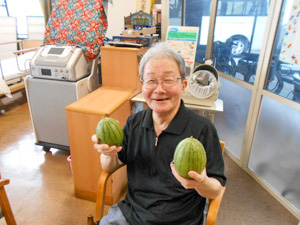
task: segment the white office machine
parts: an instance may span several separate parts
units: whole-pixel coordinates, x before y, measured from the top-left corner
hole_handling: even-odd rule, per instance
[[[25,78],[25,84],[31,117],[34,129],[37,145],[41,145],[45,151],[49,151],[51,147],[63,150],[69,150],[69,143],[67,125],[65,113],[65,107],[70,104],[91,92],[100,86],[98,68],[98,58],[90,62],[85,59],[82,48],[75,46],[47,45],[41,47],[32,59],[30,64],[31,70],[31,75]]]

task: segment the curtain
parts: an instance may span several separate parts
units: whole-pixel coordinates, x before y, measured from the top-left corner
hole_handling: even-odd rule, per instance
[[[41,5],[42,9],[44,15],[45,25],[46,26],[51,13],[52,5],[52,0],[39,0]]]
[[[49,18],[45,31],[44,42],[45,45],[54,45],[58,44],[67,45],[80,46],[82,49],[87,60],[94,60],[99,54],[100,48],[104,43],[104,39],[108,24],[107,25],[107,20],[103,5],[103,0],[52,0],[53,6],[52,4],[53,10]]]

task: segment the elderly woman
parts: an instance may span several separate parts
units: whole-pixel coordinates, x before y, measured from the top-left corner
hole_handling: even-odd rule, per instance
[[[125,200],[111,207],[107,216],[102,218],[99,224],[128,224],[135,225],[156,224],[197,225],[202,224],[205,198],[215,198],[220,192],[226,181],[224,174],[224,165],[218,136],[215,128],[209,120],[186,108],[181,98],[187,85],[185,78],[185,63],[183,58],[174,50],[165,43],[158,43],[147,51],[141,60],[139,70],[143,95],[149,108],[132,115],[128,119],[124,128],[124,141],[120,147],[97,144],[97,138],[94,134],[92,139],[95,143],[95,149],[101,152],[101,164],[104,171],[111,171],[123,163],[127,165],[128,185],[128,190]],[[198,139],[204,146],[207,156],[207,166],[200,174],[191,170],[188,175],[193,179],[185,179],[177,173],[172,162],[175,149],[178,143],[183,139],[192,136]]]

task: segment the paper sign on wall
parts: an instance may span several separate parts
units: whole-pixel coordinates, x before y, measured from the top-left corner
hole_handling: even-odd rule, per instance
[[[188,76],[192,73],[194,66],[196,53],[198,36],[199,31],[199,27],[195,27],[173,26],[168,26],[167,37],[166,42],[172,47],[180,53],[184,59],[186,63],[187,73]]]
[[[299,59],[300,61],[300,7],[300,0],[294,0],[290,14],[285,35],[284,37],[282,46],[279,58],[282,61],[291,64],[300,64]]]
[[[142,11],[149,14],[151,13],[152,7],[155,2],[154,0],[136,0],[136,8],[137,12],[141,10]]]

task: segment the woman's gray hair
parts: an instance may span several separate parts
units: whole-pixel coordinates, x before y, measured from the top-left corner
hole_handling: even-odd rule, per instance
[[[165,58],[172,59],[177,63],[182,80],[183,79],[185,79],[186,73],[185,61],[184,61],[183,57],[165,42],[159,42],[153,46],[145,53],[140,62],[139,67],[139,71],[140,79],[143,80],[143,78],[144,68],[148,61],[152,59],[161,58]]]

